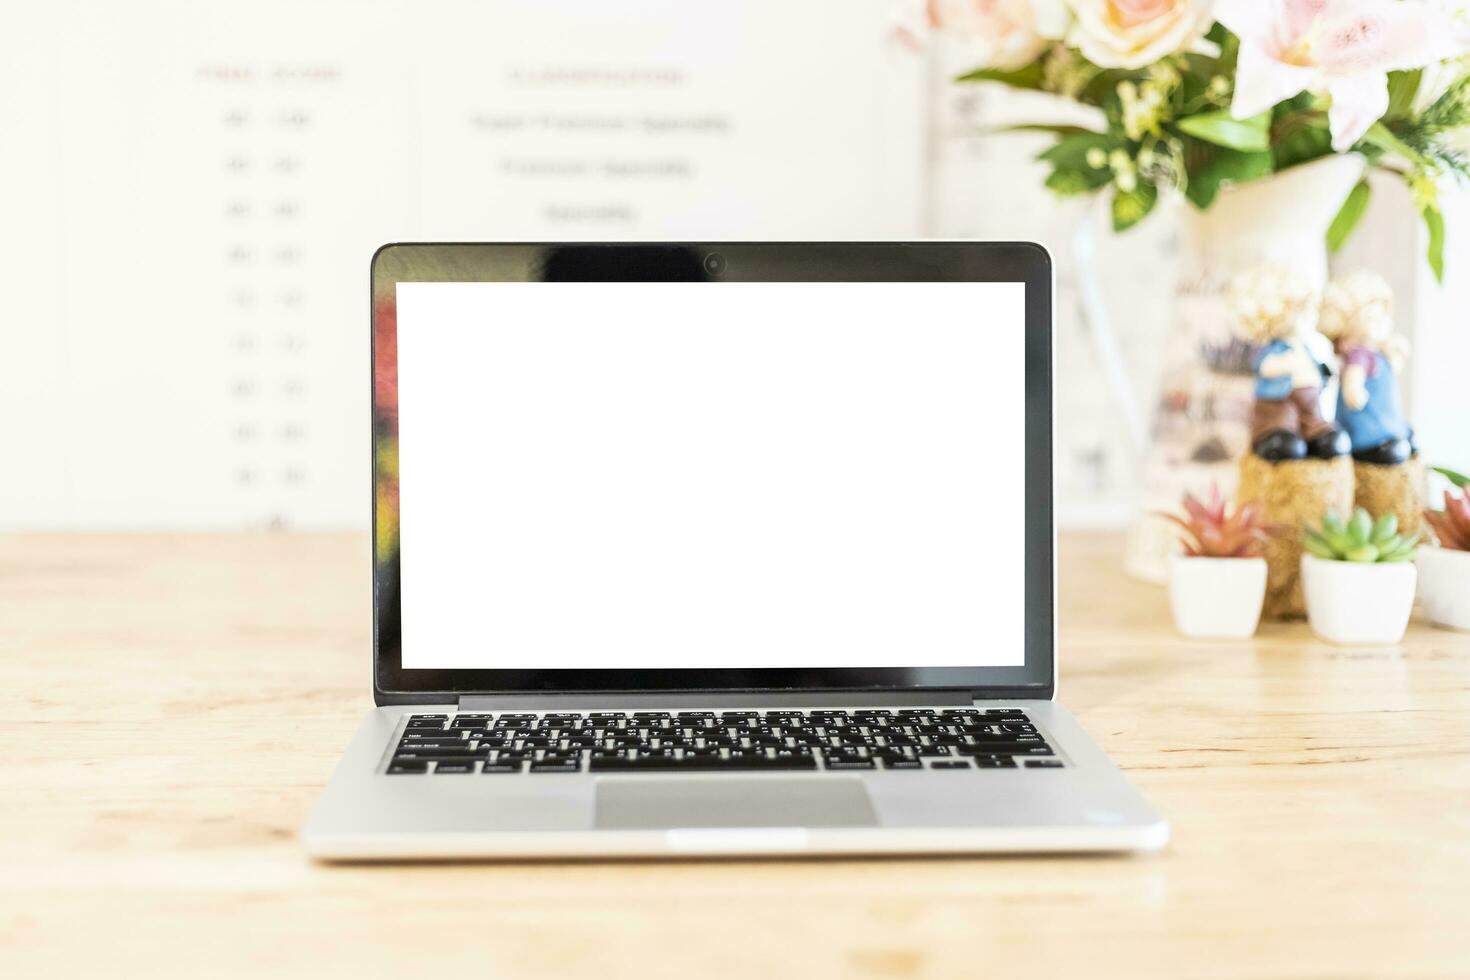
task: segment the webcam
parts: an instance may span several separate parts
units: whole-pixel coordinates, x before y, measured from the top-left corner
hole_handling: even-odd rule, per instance
[[[704,258],[703,265],[705,272],[713,276],[719,276],[726,270],[726,259],[719,253],[712,252],[707,254]]]

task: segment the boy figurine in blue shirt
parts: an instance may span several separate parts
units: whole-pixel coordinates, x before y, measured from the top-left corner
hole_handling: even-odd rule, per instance
[[[1267,267],[1239,276],[1233,285],[1231,299],[1241,337],[1261,347],[1254,360],[1256,378],[1251,425],[1251,451],[1269,463],[1314,457],[1327,460],[1350,452],[1349,436],[1321,414],[1320,400],[1322,384],[1329,372],[1305,341],[1317,324],[1318,295],[1310,283],[1276,267]]]
[[[1414,435],[1402,415],[1395,376],[1405,361],[1407,343],[1392,331],[1392,292],[1385,279],[1371,272],[1357,272],[1331,283],[1324,296],[1321,320],[1322,332],[1334,341],[1335,348],[1342,361],[1342,378],[1337,407],[1337,418],[1350,437],[1354,460],[1392,466],[1407,461],[1414,453]]]

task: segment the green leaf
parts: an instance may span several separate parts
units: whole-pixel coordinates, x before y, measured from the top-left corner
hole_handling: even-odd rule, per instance
[[[1116,102],[1116,91],[1118,83],[1126,79],[1139,80],[1146,76],[1144,72],[1113,69],[1105,69],[1097,72],[1083,87],[1077,94],[1077,100],[1085,105],[1102,106],[1110,101]]]
[[[1406,116],[1410,113],[1422,79],[1422,68],[1412,70],[1391,72],[1388,78],[1389,106],[1384,118],[1397,119]]]
[[[1062,137],[1084,135],[1100,136],[1104,135],[1080,126],[1060,124],[1014,124],[987,128],[983,132],[992,133],[1025,132],[1038,132],[1055,134]]]
[[[958,76],[954,81],[962,83],[983,82],[997,82],[1016,89],[1037,90],[1041,89],[1044,76],[1044,69],[1041,61],[1037,60],[1023,67],[1012,70],[988,69],[979,69]]]
[[[1125,192],[1120,190],[1115,194],[1111,203],[1112,223],[1115,232],[1122,232],[1134,226],[1150,213],[1157,202],[1158,192],[1156,187],[1149,183],[1141,183],[1133,191]]]
[[[1326,115],[1311,108],[1310,100],[1299,99],[1290,100],[1275,110],[1271,129],[1273,164],[1276,171],[1332,155],[1331,137]]]
[[[1451,482],[1456,488],[1460,488],[1470,485],[1470,476],[1445,467],[1435,466],[1431,468]]]
[[[1200,141],[1191,141],[1192,150],[1186,149],[1187,184],[1184,192],[1189,200],[1201,210],[1208,208],[1226,183],[1242,183],[1270,174],[1274,168],[1271,152],[1245,152],[1228,149]]]
[[[1346,241],[1365,213],[1371,196],[1371,187],[1365,178],[1359,182],[1349,194],[1328,229],[1326,239],[1328,249],[1333,252],[1338,251]]]
[[[1269,110],[1247,119],[1235,119],[1228,110],[1222,109],[1179,118],[1174,125],[1183,133],[1213,144],[1240,151],[1264,151],[1270,148],[1270,136],[1269,131],[1271,114]]]
[[[1121,146],[1123,142],[1118,138],[1109,134],[1085,131],[1063,137],[1050,147],[1037,155],[1037,159],[1050,163],[1059,168],[1085,168],[1087,154],[1094,149],[1102,149],[1105,153]]]
[[[1351,562],[1372,563],[1379,560],[1379,549],[1371,544],[1364,544],[1347,552],[1346,559]]]
[[[1339,556],[1329,543],[1319,536],[1309,533],[1304,537],[1303,544],[1305,550],[1316,557],[1328,560],[1338,560]]]
[[[1357,508],[1347,526],[1347,533],[1354,546],[1361,547],[1367,545],[1370,539],[1373,525],[1372,518],[1364,508]]]
[[[1044,181],[1046,187],[1058,195],[1065,196],[1087,193],[1100,189],[1112,180],[1112,171],[1105,167],[1097,169],[1085,168],[1080,170],[1074,169],[1055,169]]]
[[[1051,164],[1053,171],[1046,180],[1046,186],[1056,193],[1064,195],[1084,193],[1099,189],[1113,180],[1113,173],[1109,166],[1093,167],[1087,161],[1088,154],[1097,149],[1105,154],[1122,145],[1115,136],[1084,130],[1076,133],[1062,136],[1056,143],[1038,155],[1039,160]]]
[[[1383,545],[1396,535],[1398,527],[1398,520],[1396,515],[1388,512],[1378,519],[1373,528],[1370,540],[1375,545]]]
[[[1377,560],[1381,562],[1397,562],[1410,560],[1414,557],[1420,537],[1418,533],[1406,538],[1397,538],[1388,545],[1383,548]]]
[[[1393,153],[1418,166],[1423,167],[1429,163],[1422,154],[1405,143],[1381,121],[1373,124],[1363,137],[1363,142],[1389,153]]]
[[[1431,204],[1424,207],[1421,212],[1428,234],[1426,257],[1437,282],[1443,283],[1444,263],[1445,228],[1443,214],[1436,205]]]

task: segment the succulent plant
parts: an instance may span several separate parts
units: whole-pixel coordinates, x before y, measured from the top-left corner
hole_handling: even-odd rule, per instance
[[[1249,501],[1232,511],[1220,494],[1218,485],[1212,485],[1208,501],[1202,502],[1193,495],[1186,493],[1182,502],[1186,517],[1164,512],[1160,515],[1178,525],[1184,532],[1180,539],[1188,557],[1247,558],[1261,556],[1265,542],[1277,529],[1262,522],[1263,510],[1259,502]]]
[[[1470,552],[1470,486],[1462,486],[1458,494],[1450,490],[1444,491],[1444,507],[1442,511],[1426,510],[1423,515],[1432,528],[1440,546],[1449,549]]]
[[[1305,527],[1303,531],[1303,547],[1309,553],[1321,559],[1362,563],[1404,562],[1413,559],[1420,535],[1403,536],[1398,533],[1398,520],[1394,514],[1386,514],[1376,520],[1364,508],[1357,508],[1350,519],[1345,522],[1333,511],[1325,513],[1319,528]]]

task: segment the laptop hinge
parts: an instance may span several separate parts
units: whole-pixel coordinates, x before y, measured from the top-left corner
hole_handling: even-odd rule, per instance
[[[722,693],[632,693],[598,694],[587,693],[561,694],[533,693],[494,695],[468,695],[460,697],[458,705],[460,711],[596,709],[649,708],[729,709],[801,707],[969,706],[972,702],[972,692],[964,689],[947,690],[863,691],[801,691]]]

